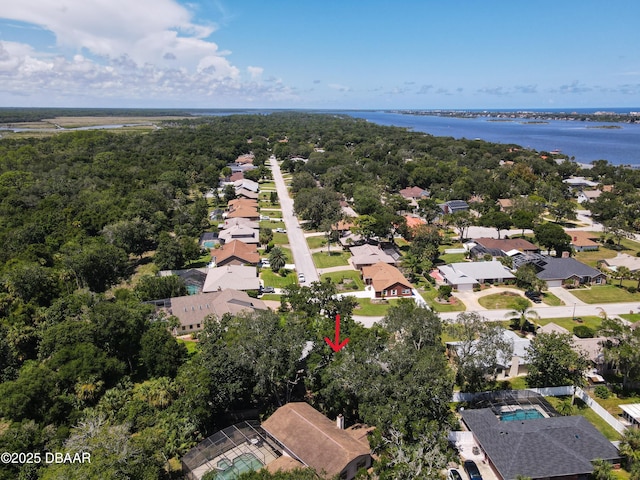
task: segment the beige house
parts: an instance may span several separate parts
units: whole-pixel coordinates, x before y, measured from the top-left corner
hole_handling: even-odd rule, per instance
[[[205,318],[210,315],[219,318],[226,313],[236,315],[241,313],[268,309],[263,301],[249,297],[245,292],[230,289],[226,289],[221,291],[171,298],[169,303],[165,308],[168,314],[178,317],[180,324],[173,333],[180,335],[196,332],[203,328]]]
[[[204,293],[211,292],[220,291],[227,288],[244,291],[249,290],[258,290],[260,286],[260,280],[258,276],[256,267],[252,266],[230,265],[208,269],[204,285],[202,290]]]
[[[283,448],[283,457],[290,457],[304,466],[311,467],[324,478],[333,478],[337,476],[343,480],[352,480],[360,468],[370,468],[372,461],[369,444],[365,435],[369,429],[356,426],[344,430],[344,423],[340,416],[335,423],[305,402],[291,402],[277,409],[260,427]],[[269,470],[292,468],[299,466],[295,461],[281,460],[278,465],[271,465]]]
[[[373,265],[382,262],[392,265],[396,265],[396,260],[384,251],[378,246],[367,244],[359,246],[354,246],[349,249],[352,255],[350,261],[355,268],[360,270],[364,267]]]

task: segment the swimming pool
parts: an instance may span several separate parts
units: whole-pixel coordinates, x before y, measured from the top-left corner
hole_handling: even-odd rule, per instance
[[[518,409],[513,411],[508,412],[504,412],[499,415],[500,421],[515,421],[536,419],[541,418],[546,418],[538,410],[534,409]]]
[[[208,248],[214,248],[216,242],[212,240],[207,240],[202,243],[203,247]]]
[[[233,459],[232,463],[225,459],[218,461],[217,466],[219,469],[216,476],[215,475],[216,480],[234,480],[241,474],[245,472],[258,470],[260,468],[264,466],[262,462],[256,458],[252,453],[244,453]]]

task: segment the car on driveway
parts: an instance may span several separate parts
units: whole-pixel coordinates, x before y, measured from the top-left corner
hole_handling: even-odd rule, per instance
[[[464,469],[467,473],[469,477],[470,480],[483,480],[479,470],[477,466],[474,461],[470,460],[466,460],[464,463]]]
[[[280,233],[286,233],[286,229],[281,228],[277,228],[276,227],[275,232]]]
[[[525,294],[525,296],[535,303],[541,303],[542,301],[539,293],[532,291],[526,291]]]
[[[274,287],[268,286],[260,286],[259,291],[259,293],[263,294],[268,293],[275,293],[275,291]]]
[[[298,279],[299,283],[304,283],[306,281],[305,277],[303,273],[299,273],[298,275]]]
[[[452,468],[448,470],[447,475],[447,480],[463,480],[463,479],[460,473],[457,469]]]

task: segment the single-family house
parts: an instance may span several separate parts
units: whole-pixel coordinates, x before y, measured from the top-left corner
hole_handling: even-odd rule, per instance
[[[247,227],[247,226],[241,224],[239,225],[234,225],[221,231],[218,236],[222,244],[223,243],[228,243],[234,240],[238,240],[250,244],[259,244],[259,230]]]
[[[257,310],[267,310],[266,304],[261,300],[250,297],[246,292],[226,288],[225,290],[171,298],[165,305],[165,309],[169,315],[177,317],[180,323],[173,333],[180,335],[196,332],[203,328],[205,318],[209,316],[220,318],[226,313],[234,315],[246,312],[251,312]]]
[[[260,287],[260,280],[258,276],[256,267],[251,266],[233,265],[227,265],[223,267],[211,268],[207,269],[207,274],[202,291],[205,293],[219,291],[227,288],[244,291],[249,290],[258,290]]]
[[[249,163],[241,163],[233,162],[226,165],[231,169],[232,173],[232,174],[241,172],[242,173],[252,170],[256,168],[253,164]]]
[[[590,181],[583,177],[569,177],[571,178],[563,179],[563,183],[567,184],[570,188],[575,189],[594,188],[598,186],[597,182]]]
[[[615,257],[603,260],[602,263],[610,269],[610,270],[615,271],[620,267],[624,267],[628,268],[632,272],[636,272],[640,270],[640,257],[633,256],[625,253],[618,253]]]
[[[211,249],[212,262],[218,267],[222,267],[226,265],[256,265],[261,260],[255,244],[250,244],[237,240],[233,240],[230,242],[224,244],[220,249]]]
[[[498,199],[497,201],[500,211],[504,212],[508,212],[512,210],[513,208],[513,200],[509,198],[504,198],[506,199]]]
[[[577,202],[581,204],[593,202],[601,195],[602,191],[600,190],[581,190],[577,196]]]
[[[429,192],[421,187],[414,186],[412,187],[408,187],[400,190],[399,193],[405,199],[410,201],[413,205],[417,205],[417,201],[421,199],[429,197]]]
[[[439,205],[444,214],[451,214],[462,211],[469,211],[469,206],[466,201],[460,200],[451,200]]]
[[[511,354],[506,356],[499,353],[496,361],[498,368],[496,375],[496,379],[500,380],[527,375],[528,371],[527,350],[530,346],[531,342],[528,338],[523,338],[519,336],[514,332],[506,329],[501,329],[501,340],[508,344],[511,344],[513,348]],[[464,342],[454,341],[445,343],[449,355],[457,355],[459,350],[462,346]],[[473,341],[471,347],[472,352],[479,342]]]
[[[404,217],[408,228],[411,229],[417,228],[417,227],[422,225],[426,225],[426,221],[422,218],[418,216],[414,215],[405,215]]]
[[[257,208],[249,205],[240,204],[232,210],[231,210],[226,214],[226,218],[230,219],[235,218],[246,218],[252,220],[258,221],[260,216]]]
[[[364,429],[344,429],[343,417],[338,417],[335,423],[305,402],[291,402],[277,409],[261,426],[268,436],[278,445],[282,447],[283,455],[296,460],[305,466],[313,468],[323,478],[338,478],[348,480],[353,479],[359,469],[371,467],[372,461],[368,439],[360,434]]]
[[[228,210],[231,212],[238,208],[243,207],[249,207],[258,208],[258,201],[254,199],[249,199],[238,198],[227,201]]]
[[[236,191],[236,194],[239,189],[245,189],[257,193],[259,190],[259,183],[249,179],[244,178],[238,180],[234,182],[234,186]]]
[[[584,264],[571,257],[565,258],[547,257],[540,261],[534,264],[537,270],[537,277],[545,281],[548,287],[559,287],[565,285],[577,286],[586,284],[587,285],[593,284],[598,285],[605,284],[607,277],[605,273]]]
[[[252,153],[247,153],[249,154],[243,154],[238,156],[235,162],[239,164],[252,164],[256,156]]]
[[[593,366],[602,374],[606,366],[603,349],[603,342],[607,341],[607,337],[579,338],[563,327],[552,322],[549,323],[538,328],[536,332],[538,334],[552,333],[572,335],[572,346],[575,351],[586,354]]]
[[[566,233],[571,236],[571,242],[570,244],[574,250],[579,252],[586,251],[595,251],[599,249],[599,244],[596,240],[599,238],[599,233],[576,230],[566,230]]]
[[[232,227],[237,226],[242,226],[248,228],[255,229],[259,229],[259,222],[248,218],[239,217],[237,218],[226,219],[225,221],[218,224],[218,228],[221,230],[226,230]]]
[[[460,413],[465,426],[472,432],[473,436],[499,480],[514,480],[519,477],[528,477],[533,480],[544,479],[556,480],[585,479],[594,471],[593,461],[600,459],[613,463],[619,463],[620,455],[616,447],[582,416],[566,416],[534,418],[524,420],[512,421],[501,420],[490,407],[480,409],[463,409]]]
[[[396,259],[387,253],[378,245],[365,244],[360,246],[354,246],[349,249],[352,255],[350,261],[355,268],[359,270],[366,266],[370,266],[382,262],[392,265],[396,265]]]
[[[376,298],[407,297],[412,295],[413,286],[396,267],[383,262],[380,262],[370,266],[364,266],[361,271],[365,284],[373,288]]]
[[[346,234],[350,233],[350,229],[354,226],[354,223],[346,220],[340,220],[335,224],[331,226],[332,231],[337,231],[340,236],[346,235]]]
[[[513,256],[516,252],[525,253],[539,253],[539,247],[526,240],[521,238],[505,239],[500,239],[481,237],[468,242],[463,246],[476,258],[489,254],[493,257],[502,257]]]
[[[474,286],[484,283],[501,283],[507,280],[511,280],[515,279],[515,275],[506,267],[497,260],[482,262],[459,262],[446,265],[442,265],[438,267],[438,273],[445,283],[460,291],[472,291]]]
[[[259,198],[259,193],[254,191],[243,188],[239,188],[235,190],[236,197],[239,198],[253,199],[256,200]]]

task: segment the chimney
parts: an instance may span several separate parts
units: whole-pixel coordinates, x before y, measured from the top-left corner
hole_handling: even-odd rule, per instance
[[[342,414],[339,414],[336,419],[336,425],[338,429],[344,430],[344,418]]]
[[[577,236],[574,236],[573,238],[573,242],[576,242],[577,240]]]

